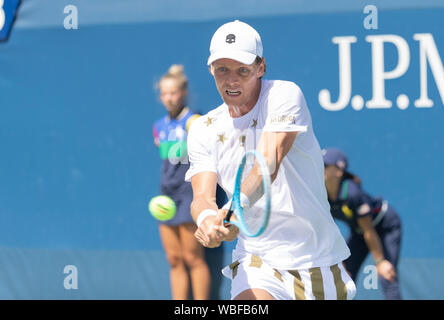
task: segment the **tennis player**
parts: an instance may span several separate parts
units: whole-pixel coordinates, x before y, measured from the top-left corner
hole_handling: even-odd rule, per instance
[[[322,151],[325,167],[325,182],[329,201],[333,217],[347,223],[351,231],[347,243],[351,251],[351,256],[343,263],[354,281],[357,277],[361,266],[368,254],[372,254],[386,300],[400,300],[401,296],[396,269],[398,263],[402,236],[401,221],[398,214],[386,200],[372,197],[362,189],[360,179],[348,171],[348,160],[346,155],[340,150],[336,148],[328,148]]]
[[[330,213],[323,177],[324,166],[320,147],[314,134],[309,111],[300,88],[293,82],[262,79],[266,68],[261,39],[256,30],[247,24],[237,20],[223,25],[215,32],[211,40],[208,64],[218,90],[224,103],[193,122],[188,135],[188,148],[190,160],[190,167],[186,174],[186,180],[191,181],[193,190],[192,215],[198,226],[195,236],[205,247],[217,247],[224,241],[230,241],[238,237],[238,243],[232,254],[233,262],[221,272],[232,280],[231,299],[352,299],[357,289],[341,263],[351,254]],[[222,223],[227,210],[218,208],[215,201],[215,186],[217,181],[231,199],[237,169],[243,153],[254,148],[263,154],[270,168],[271,180],[272,209],[267,229],[258,237],[250,238],[238,232],[235,226]],[[258,210],[263,202],[244,194],[243,207]]]

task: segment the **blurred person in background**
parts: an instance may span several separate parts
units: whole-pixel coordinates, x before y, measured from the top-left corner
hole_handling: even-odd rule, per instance
[[[388,204],[386,200],[370,196],[362,189],[359,177],[347,171],[348,163],[346,155],[340,150],[336,148],[328,148],[323,150],[323,156],[325,169],[324,174],[325,182],[332,214],[334,218],[346,222],[351,231],[347,243],[352,254],[344,263],[353,280],[356,281],[359,270],[369,252],[372,254],[384,295],[387,300],[399,300],[401,297],[397,273],[397,267],[401,242],[401,221],[395,210]]]
[[[154,123],[153,127],[154,143],[158,148],[162,162],[160,191],[162,195],[167,195],[175,202],[177,210],[175,215],[172,219],[165,221],[159,221],[159,230],[161,239],[170,267],[170,278],[172,298],[176,300],[184,300],[188,298],[190,287],[190,279],[194,299],[199,300],[210,299],[210,271],[205,259],[204,247],[200,245],[194,236],[196,226],[190,213],[190,206],[193,196],[193,192],[190,183],[184,181],[185,174],[189,167],[186,142],[188,129],[192,121],[200,116],[186,106],[188,81],[182,65],[172,65],[167,72],[160,80],[157,85],[161,102],[168,113]]]

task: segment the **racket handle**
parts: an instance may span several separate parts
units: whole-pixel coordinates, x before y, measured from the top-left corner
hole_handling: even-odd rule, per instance
[[[234,211],[235,210],[229,209],[225,218],[225,222],[228,223],[229,223],[229,222]]]

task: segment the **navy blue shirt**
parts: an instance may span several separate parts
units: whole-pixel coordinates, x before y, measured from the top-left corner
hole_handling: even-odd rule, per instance
[[[184,107],[180,113],[176,118],[171,118],[167,115],[156,121],[153,127],[154,142],[158,148],[160,156],[162,160],[161,183],[161,193],[171,195],[187,191],[191,191],[191,184],[184,181],[185,174],[189,167],[187,148],[187,132],[192,121],[200,116],[192,112],[188,107]]]
[[[358,183],[351,179],[346,179],[341,182],[339,189],[338,196],[335,202],[328,198],[331,209],[331,213],[334,218],[345,222],[348,224],[352,232],[359,233],[363,233],[358,224],[358,219],[367,216],[371,215],[373,220],[377,216],[381,209],[382,203],[382,199],[372,197],[365,192]],[[367,204],[370,210],[363,210],[366,206]]]

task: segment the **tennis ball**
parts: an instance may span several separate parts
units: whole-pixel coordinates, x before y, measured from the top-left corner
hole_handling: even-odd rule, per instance
[[[175,215],[176,211],[176,206],[173,200],[169,197],[164,195],[160,195],[155,197],[150,200],[149,205],[149,210],[153,216],[154,217],[159,220],[164,221],[172,219]]]

